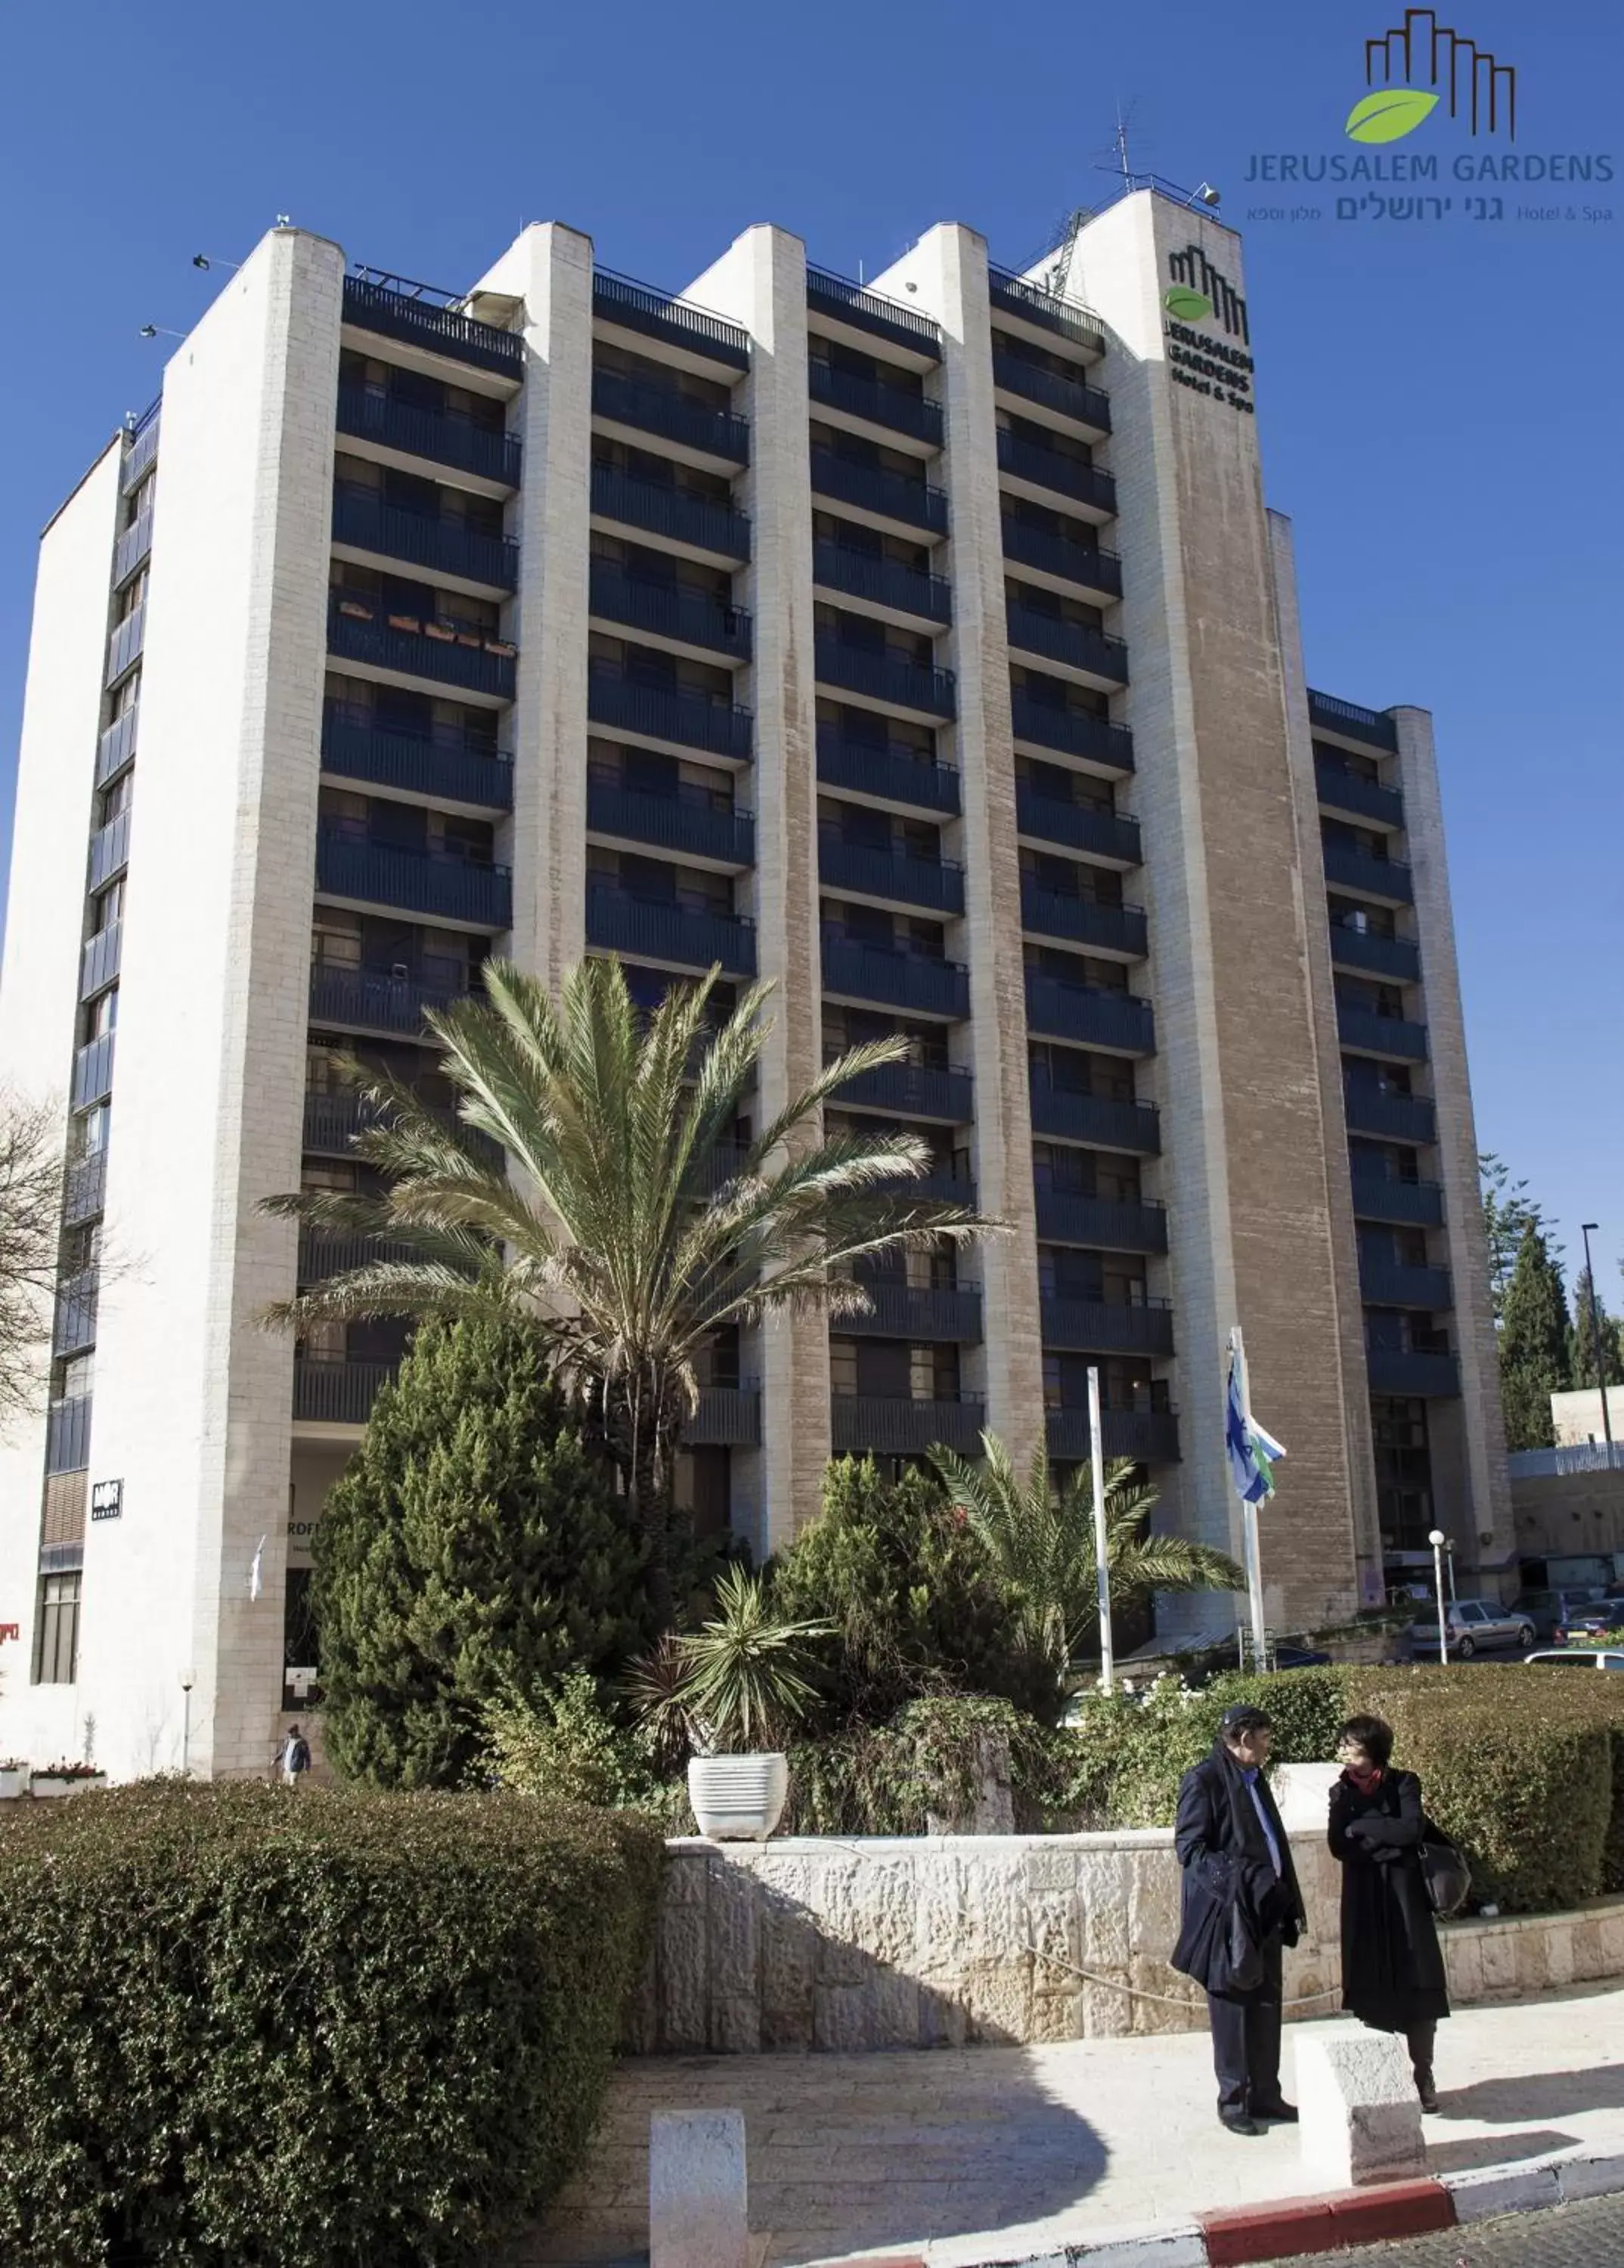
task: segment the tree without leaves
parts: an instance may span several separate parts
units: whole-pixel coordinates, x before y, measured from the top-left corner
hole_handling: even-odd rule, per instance
[[[1531,1221],[1524,1229],[1504,1301],[1499,1343],[1500,1381],[1508,1447],[1513,1451],[1552,1446],[1554,1438],[1549,1395],[1569,1386],[1569,1324],[1562,1272],[1539,1229]]]
[[[64,1167],[60,1111],[55,1106],[0,1091],[0,1429],[39,1404],[48,1369],[53,1298],[58,1276]]]

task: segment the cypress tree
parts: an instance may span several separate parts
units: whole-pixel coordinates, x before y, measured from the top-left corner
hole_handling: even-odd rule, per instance
[[[383,1787],[454,1786],[463,1782],[481,1748],[484,1705],[500,1697],[535,1702],[570,1670],[609,1675],[641,1650],[652,1633],[644,1595],[643,1550],[622,1519],[605,1466],[589,1449],[546,1376],[534,1338],[513,1322],[486,1319],[421,1325],[396,1381],[381,1391],[359,1449],[330,1492],[314,1542],[314,1589],[328,1752],[348,1777]]]
[[[1603,1300],[1593,1285],[1589,1270],[1582,1268],[1576,1283],[1570,1352],[1570,1376],[1573,1388],[1598,1386],[1596,1342],[1599,1332],[1602,1363],[1609,1386],[1624,1382],[1624,1323],[1608,1314]]]
[[[1509,1448],[1515,1450],[1552,1446],[1554,1438],[1548,1396],[1569,1385],[1569,1323],[1562,1274],[1539,1228],[1530,1221],[1524,1228],[1504,1300],[1499,1345],[1502,1398]]]

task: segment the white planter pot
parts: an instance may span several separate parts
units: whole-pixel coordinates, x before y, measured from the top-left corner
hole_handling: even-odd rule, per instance
[[[0,1770],[0,1800],[19,1799],[28,1792],[29,1773],[26,1768],[17,1770]]]
[[[690,1800],[702,1836],[713,1839],[766,1841],[772,1833],[782,1813],[788,1792],[788,1761],[781,1752],[693,1758],[687,1768]]]
[[[30,1793],[34,1798],[53,1799],[67,1797],[75,1784],[70,1780],[52,1775],[35,1774],[30,1781]]]

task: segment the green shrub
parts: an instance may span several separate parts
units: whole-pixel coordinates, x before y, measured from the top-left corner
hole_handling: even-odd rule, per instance
[[[626,1993],[646,1945],[658,1878],[659,1839],[644,1822],[493,1795],[386,1796],[159,1780],[67,1805],[30,1807],[0,1840],[0,2251],[9,2268],[90,2268],[118,2259],[152,2268],[390,2268],[472,2261],[550,2198],[580,2158],[601,2104]]]
[[[646,1738],[617,1721],[603,1706],[594,1681],[584,1673],[571,1673],[535,1706],[517,1702],[495,1705],[486,1712],[487,1749],[480,1768],[500,1786],[527,1796],[602,1807],[642,1810],[670,1834],[690,1834],[695,1830],[683,1781],[659,1773]]]
[[[926,1833],[930,1817],[959,1819],[971,1811],[980,1787],[987,1738],[1007,1743],[1017,1830],[1034,1832],[1045,1823],[1062,1781],[1055,1753],[1059,1737],[1005,1700],[974,1696],[927,1697],[906,1705],[884,1726],[853,1726],[823,1739],[801,1742],[790,1750],[791,1791],[786,1832],[810,1835],[914,1835]]]

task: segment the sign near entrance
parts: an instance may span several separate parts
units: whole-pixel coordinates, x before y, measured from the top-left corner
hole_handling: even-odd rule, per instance
[[[92,1522],[121,1518],[122,1507],[122,1478],[94,1483],[92,1487],[90,1516]]]

